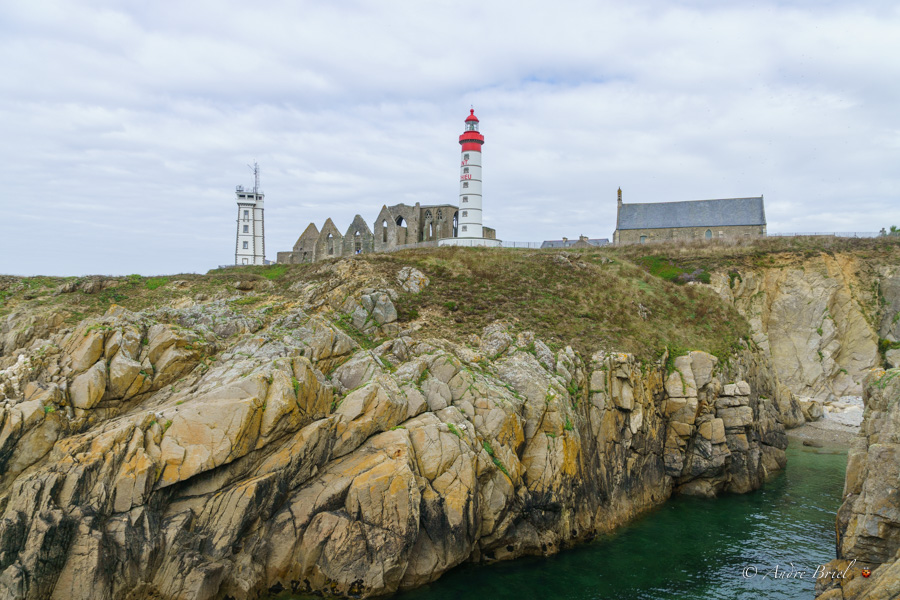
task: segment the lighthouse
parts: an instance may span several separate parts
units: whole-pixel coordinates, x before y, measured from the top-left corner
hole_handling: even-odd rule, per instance
[[[474,109],[470,109],[470,114],[465,120],[465,130],[459,137],[461,152],[457,236],[453,238],[446,238],[439,240],[439,245],[482,246],[501,246],[501,241],[491,238],[486,238],[483,223],[482,170],[482,148],[484,137],[479,130],[479,120],[474,113]]]
[[[240,185],[236,187],[236,198],[238,210],[235,261],[235,265],[265,265],[264,224],[264,194],[260,191],[259,180],[259,166],[255,162],[253,166],[254,180],[254,186],[252,191],[246,190]]]

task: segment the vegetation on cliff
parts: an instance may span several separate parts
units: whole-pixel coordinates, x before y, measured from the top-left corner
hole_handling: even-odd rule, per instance
[[[419,294],[404,294],[395,302],[401,327],[416,324],[417,335],[436,336],[459,341],[501,318],[514,323],[517,329],[533,331],[555,349],[568,345],[585,354],[601,349],[630,352],[644,359],[656,359],[666,350],[704,350],[722,358],[732,353],[750,333],[746,320],[706,286],[682,285],[662,279],[607,251],[584,251],[576,252],[441,248],[354,256],[373,275],[391,279],[405,266],[415,267],[428,276],[432,283]],[[57,313],[66,325],[73,325],[85,318],[103,314],[112,303],[134,310],[212,299],[227,299],[233,308],[247,312],[265,308],[268,315],[276,316],[293,305],[298,285],[330,281],[335,275],[327,262],[310,265],[281,265],[214,270],[205,275],[58,278],[40,277],[0,279],[0,318],[14,311],[45,314]]]

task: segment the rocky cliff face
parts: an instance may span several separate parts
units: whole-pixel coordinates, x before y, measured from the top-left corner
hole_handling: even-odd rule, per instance
[[[363,262],[349,260],[323,266],[335,277],[295,285],[291,302],[244,313],[235,310],[241,301],[183,302],[177,307],[135,313],[116,307],[67,331],[58,324],[3,342],[18,348],[2,360],[0,417],[0,598],[236,598],[253,598],[286,588],[346,596],[371,596],[423,585],[464,561],[496,561],[529,554],[549,554],[613,528],[678,492],[707,495],[752,490],[784,463],[784,420],[798,418],[799,406],[779,385],[765,358],[749,350],[726,366],[700,351],[652,365],[626,354],[598,352],[584,358],[566,347],[555,352],[531,334],[498,321],[466,344],[418,337],[413,328],[401,331],[393,302],[400,288],[411,294],[429,284],[421,273],[403,270],[394,281],[371,276]]]
[[[819,600],[860,600],[891,599],[900,597],[900,493],[897,488],[900,477],[900,369],[886,371],[876,369],[866,378],[865,395],[866,412],[859,436],[849,453],[843,503],[837,515],[837,559],[829,564],[829,570],[847,571],[847,580],[820,579],[816,584]],[[860,576],[864,567],[872,570],[869,577]]]
[[[752,325],[754,343],[769,355],[779,379],[798,396],[831,399],[846,395],[862,395],[861,383],[868,369],[882,365],[878,349],[878,338],[897,334],[895,330],[900,324],[892,321],[900,306],[900,281],[892,267],[875,274],[864,262],[853,256],[820,254],[800,261],[788,262],[775,268],[752,268],[714,275],[712,283],[722,296],[733,303]],[[879,298],[888,305],[882,310]]]

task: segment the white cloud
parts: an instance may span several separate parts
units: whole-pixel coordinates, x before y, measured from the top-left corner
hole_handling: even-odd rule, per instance
[[[371,223],[383,203],[456,202],[459,133],[469,104],[475,104],[485,136],[485,219],[504,240],[539,240],[582,234],[608,238],[614,229],[616,188],[622,185],[627,203],[765,194],[769,231],[875,230],[900,222],[900,125],[896,110],[900,86],[900,9],[887,2],[640,2],[629,4],[582,2],[261,2],[122,3],[83,0],[6,3],[0,10],[0,122],[5,123],[0,154],[4,210],[13,225],[3,239],[0,272],[57,274],[203,271],[233,259],[234,184],[250,182],[246,164],[256,159],[262,164],[268,255],[288,248],[311,220],[320,225],[329,215],[343,231],[357,212]]]

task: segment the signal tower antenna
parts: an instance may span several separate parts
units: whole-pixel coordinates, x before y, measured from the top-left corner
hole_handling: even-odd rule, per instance
[[[253,190],[254,194],[259,194],[259,174],[260,170],[257,162],[254,162],[252,166],[248,164],[248,168],[252,170],[254,177],[254,186]]]

